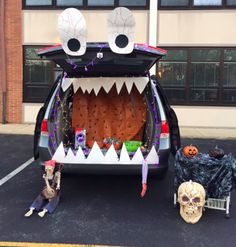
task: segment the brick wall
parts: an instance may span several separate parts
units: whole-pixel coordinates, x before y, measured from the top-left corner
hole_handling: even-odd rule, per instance
[[[2,123],[2,88],[0,88],[0,123]],[[0,72],[1,74],[1,69]]]
[[[7,116],[6,118],[8,123],[21,123],[22,119],[22,96],[23,80],[22,47],[22,0],[6,0],[5,3],[5,41],[6,45],[7,75],[7,109],[6,107]],[[2,103],[0,100],[1,108],[0,112],[2,112]],[[2,122],[2,113],[0,119]]]
[[[2,62],[1,55],[0,57],[0,124],[2,121],[2,77],[3,73],[2,68]],[[0,42],[0,55],[2,54],[2,46]],[[0,20],[1,22],[2,18],[1,14],[2,12],[0,8]],[[0,41],[1,43],[2,41],[2,37],[0,37]],[[1,4],[0,7],[1,9]]]

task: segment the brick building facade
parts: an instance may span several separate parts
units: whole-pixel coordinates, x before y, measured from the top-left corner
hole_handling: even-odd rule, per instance
[[[6,103],[5,110],[6,114],[5,118],[7,123],[22,123],[22,84],[23,78],[22,41],[22,0],[9,0],[3,1],[4,11],[4,36],[0,37],[5,39],[6,71]],[[4,117],[3,114],[3,102],[2,98],[3,92],[3,83],[2,76],[4,72],[2,69],[3,60],[0,67],[1,81],[0,111],[0,122],[2,122]],[[3,11],[1,8],[1,14]],[[0,52],[2,53],[2,49]]]

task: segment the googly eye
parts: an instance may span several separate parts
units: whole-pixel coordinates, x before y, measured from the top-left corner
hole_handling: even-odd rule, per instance
[[[69,55],[75,56],[79,56],[83,55],[86,51],[87,31],[86,26],[86,22],[81,12],[78,10],[74,8],[68,8],[61,13],[58,19],[58,29],[61,41],[62,46],[65,52]]]
[[[128,54],[132,52],[134,47],[135,25],[135,20],[133,15],[131,11],[128,9],[124,7],[119,7],[115,9],[108,15],[107,23],[108,29],[108,42],[110,47],[113,52],[121,54]]]

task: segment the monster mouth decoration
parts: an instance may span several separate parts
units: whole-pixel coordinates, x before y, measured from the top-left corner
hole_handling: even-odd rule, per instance
[[[52,128],[56,134],[56,141],[51,143],[57,143],[53,147],[54,154],[52,159],[62,163],[119,164],[142,164],[145,158],[148,164],[159,164],[158,153],[161,128],[160,114],[158,104],[156,87],[149,77],[149,69],[166,53],[144,45],[134,44],[135,30],[135,19],[131,11],[124,7],[120,7],[113,10],[107,17],[108,44],[88,43],[87,38],[86,22],[79,10],[72,8],[64,10],[58,18],[58,29],[64,54],[60,52],[49,51],[48,55],[66,72],[61,84],[62,100],[69,113],[67,117],[63,116],[64,109],[59,109],[59,115],[58,126]],[[71,130],[82,129],[86,132],[86,141],[95,144],[88,150],[82,145],[73,151],[73,141],[66,133],[66,142],[61,129],[63,121],[71,123]],[[124,144],[118,152],[113,145],[106,148],[99,147],[103,140],[108,138],[114,138],[119,140]],[[125,146],[125,141],[137,141],[142,142],[143,147],[131,152]],[[69,140],[69,145],[64,145]]]
[[[145,158],[148,164],[159,164],[159,158],[156,149],[158,148],[150,137],[150,131],[154,131],[153,126],[154,120],[151,111],[148,109],[152,107],[149,97],[150,89],[153,89],[148,77],[99,77],[95,78],[64,78],[61,87],[64,92],[68,91],[69,87],[73,92],[72,123],[72,128],[82,128],[86,129],[86,136],[87,140],[91,140],[95,142],[87,154],[80,146],[77,151],[70,148],[65,150],[62,142],[55,152],[52,159],[62,163],[99,164],[141,164]],[[116,151],[113,144],[108,149],[100,148],[97,143],[110,136],[115,137],[123,142],[129,140],[138,140],[147,144],[148,148],[144,155],[140,147],[134,152],[128,152],[124,143],[120,151]],[[147,119],[151,123],[147,125]]]
[[[81,89],[83,93],[87,93],[90,94],[92,90],[93,90],[96,96],[98,95],[99,91],[103,88],[107,94],[108,94],[112,87],[115,86],[117,91],[118,96],[123,86],[125,85],[128,93],[130,94],[133,87],[135,84],[136,89],[138,90],[141,95],[144,90],[144,89],[147,85],[149,80],[149,78],[145,77],[116,77],[118,78],[112,77],[100,77],[98,78],[63,78],[62,87],[63,91],[65,91],[73,84],[74,93],[76,93],[78,89]]]
[[[133,165],[142,164],[144,157],[139,147],[131,159],[125,145],[123,143],[121,151],[119,157],[113,145],[113,143],[104,155],[95,140],[93,147],[87,157],[80,146],[78,150],[75,154],[70,147],[66,155],[65,153],[63,143],[60,144],[53,156],[52,159],[57,161],[57,162],[69,164],[77,163],[82,164],[103,164],[126,165]],[[152,164],[159,165],[159,158],[156,151],[154,145],[146,158],[147,164]]]

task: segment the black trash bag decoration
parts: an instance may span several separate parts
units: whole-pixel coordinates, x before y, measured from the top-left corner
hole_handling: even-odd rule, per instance
[[[175,172],[174,185],[176,193],[181,183],[191,180],[195,182],[199,183],[206,189],[206,198],[225,198],[236,186],[236,160],[231,154],[227,155],[223,154],[221,149],[218,157],[212,157],[208,154],[200,153],[190,158],[184,155],[182,148],[177,151],[175,158]],[[216,150],[217,152],[220,150]]]

